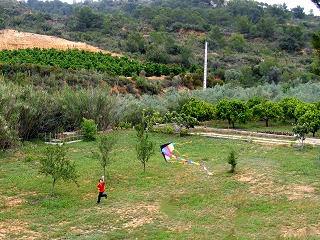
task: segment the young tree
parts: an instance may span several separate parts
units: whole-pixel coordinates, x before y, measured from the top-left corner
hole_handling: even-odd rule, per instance
[[[231,166],[230,172],[233,173],[234,173],[236,165],[237,165],[237,157],[235,156],[235,152],[236,151],[232,150],[231,151],[229,154],[228,158],[228,162]]]
[[[300,124],[299,122],[293,126],[293,131],[294,135],[296,135],[299,139],[299,140],[301,143],[301,148],[303,148],[303,141],[304,141],[306,136],[309,132],[309,127],[306,123]]]
[[[144,171],[145,173],[146,168],[146,164],[151,156],[152,155],[155,153],[155,146],[153,142],[149,140],[148,134],[147,133],[143,125],[144,124],[140,124],[135,127],[137,135],[137,140],[136,147],[135,145],[138,160],[140,160],[143,165]]]
[[[112,150],[117,141],[114,135],[109,134],[107,135],[103,135],[98,146],[100,153],[95,153],[93,152],[95,156],[99,159],[100,163],[103,168],[104,176],[106,176],[106,166],[111,163],[110,154],[110,153]]]
[[[75,166],[75,163],[72,164],[71,161],[66,158],[66,150],[65,146],[53,145],[49,145],[45,150],[44,157],[40,159],[40,170],[39,168],[40,173],[45,174],[46,176],[50,175],[51,176],[53,180],[52,185],[52,192],[51,196],[54,196],[54,187],[57,180],[62,179],[65,181],[67,181],[71,180],[77,184],[76,180],[78,177]]]

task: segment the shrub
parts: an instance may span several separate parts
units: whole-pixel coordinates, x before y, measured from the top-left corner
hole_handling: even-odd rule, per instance
[[[118,123],[118,127],[121,129],[127,129],[132,128],[132,123],[123,121],[121,121]]]
[[[87,141],[94,141],[96,139],[97,131],[97,126],[94,121],[95,120],[83,118],[82,127],[84,138]]]
[[[173,127],[169,126],[167,126],[166,129],[166,133],[168,134],[172,134],[174,131]]]

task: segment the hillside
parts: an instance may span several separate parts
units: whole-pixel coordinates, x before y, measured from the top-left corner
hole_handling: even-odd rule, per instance
[[[148,72],[145,68],[134,69],[120,66],[121,71],[100,71],[106,66],[91,66],[89,57],[84,69],[96,72],[97,79],[102,79],[112,87],[123,81],[116,79],[122,76],[131,77],[135,81],[136,77],[165,76],[169,82],[157,84],[158,93],[171,86],[193,90],[202,88],[204,41],[208,42],[208,57],[207,68],[208,72],[207,87],[212,88],[218,85],[228,84],[247,88],[267,84],[281,85],[286,89],[305,83],[320,82],[319,58],[314,48],[314,34],[318,32],[319,17],[304,13],[302,8],[289,9],[284,5],[271,5],[245,0],[232,0],[225,4],[221,1],[163,0],[145,1],[100,1],[72,4],[68,4],[57,1],[41,1],[37,0],[22,2],[8,0],[0,2],[0,29],[5,29],[0,34],[0,49],[34,48],[77,49],[92,51],[110,52],[120,54],[141,63],[164,64]],[[72,74],[69,79],[77,79],[78,87],[97,85],[98,80],[92,81],[91,76],[84,78],[82,73],[76,73],[83,70],[78,66]],[[51,87],[57,83],[67,82],[69,85],[70,80],[62,78],[54,72],[49,73],[55,80],[48,84],[46,79],[31,82],[40,82]],[[16,61],[14,65],[8,59],[3,75],[21,68]],[[163,69],[178,66],[182,68],[171,74]],[[108,72],[113,77],[100,76],[101,72]],[[31,64],[42,65],[40,61]]]
[[[31,48],[49,49],[53,48],[59,50],[76,49],[94,52],[110,53],[113,56],[119,56],[119,54],[115,54],[98,48],[85,43],[79,42],[70,41],[65,39],[52,36],[45,35],[19,31],[11,29],[6,29],[4,30],[0,30],[0,50],[5,50],[3,49],[12,50]]]

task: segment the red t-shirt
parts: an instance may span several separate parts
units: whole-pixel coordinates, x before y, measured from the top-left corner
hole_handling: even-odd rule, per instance
[[[100,182],[97,186],[97,187],[99,191],[100,192],[104,192],[105,190],[105,184],[103,181],[101,184]]]

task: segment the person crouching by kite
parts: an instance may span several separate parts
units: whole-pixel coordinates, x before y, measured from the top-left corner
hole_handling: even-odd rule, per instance
[[[102,197],[105,197],[107,200],[107,194],[104,193],[105,189],[104,177],[103,175],[101,179],[99,179],[99,184],[97,186],[99,192],[98,197],[97,204],[99,204]]]

